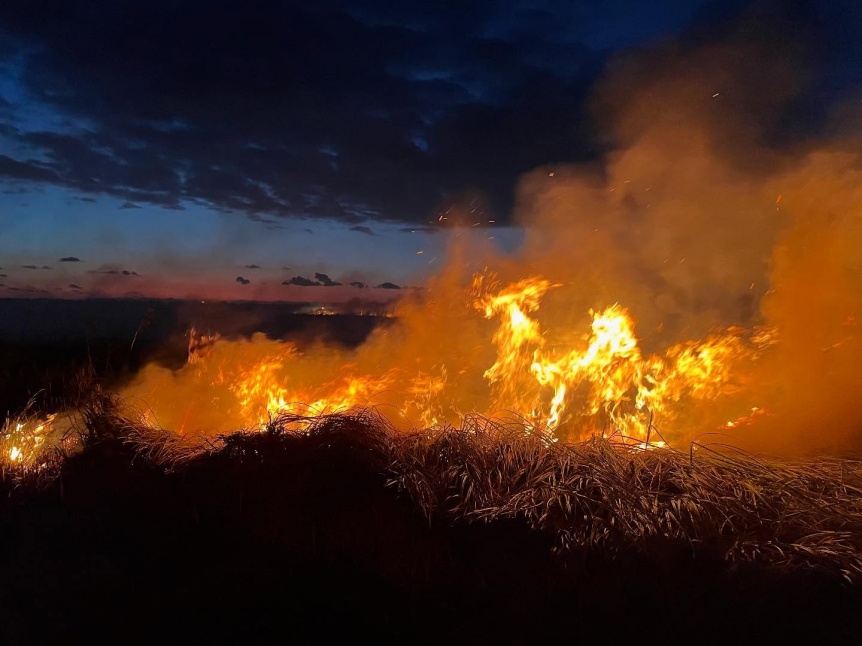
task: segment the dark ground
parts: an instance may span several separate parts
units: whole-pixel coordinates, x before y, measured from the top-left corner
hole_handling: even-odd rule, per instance
[[[697,643],[702,644],[857,643],[862,620],[860,591],[834,576],[805,570],[788,573],[753,567],[732,570],[724,561],[698,558],[687,545],[667,549],[664,558],[646,560],[634,553],[553,555],[550,542],[517,520],[478,524],[426,521],[408,500],[386,484],[385,463],[359,435],[287,437],[263,435],[239,441],[171,473],[131,452],[128,445],[109,439],[92,442],[84,452],[64,462],[60,476],[41,490],[6,482],[0,516],[0,617],[5,644],[78,642],[96,637],[118,643],[246,643],[359,641],[425,643],[527,643],[562,639],[577,643]]]
[[[424,518],[411,501],[387,484],[387,461],[360,437],[286,437],[264,434],[200,457],[174,471],[136,454],[129,445],[109,436],[91,438],[85,450],[63,462],[55,479],[23,480],[4,472],[0,483],[0,644],[79,643],[98,638],[116,643],[244,643],[364,641],[422,643],[530,643],[565,640],[573,643],[856,644],[862,629],[862,592],[834,575],[805,570],[787,573],[752,566],[733,568],[686,545],[669,547],[663,558],[644,558],[635,553],[554,555],[550,538],[533,532],[520,520],[473,523]],[[58,402],[75,390],[74,370],[90,368],[107,381],[122,380],[148,359],[178,365],[185,361],[187,326],[226,331],[199,313],[189,317],[180,305],[137,302],[50,306],[42,310],[26,308],[17,328],[0,300],[0,383],[1,411],[16,410],[36,391],[46,387],[45,402]],[[325,336],[351,346],[361,341],[376,321],[369,317],[314,317],[297,315],[286,309],[261,313],[251,308],[229,332],[237,334],[263,329],[273,336]],[[130,350],[131,339],[147,315],[151,318]]]

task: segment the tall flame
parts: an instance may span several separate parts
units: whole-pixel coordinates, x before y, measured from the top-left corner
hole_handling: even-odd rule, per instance
[[[628,438],[644,441],[649,435],[655,419],[674,420],[675,405],[684,400],[712,400],[732,390],[729,377],[732,364],[743,356],[754,357],[754,351],[742,342],[738,330],[732,329],[710,336],[706,341],[681,343],[668,349],[664,356],[643,356],[635,332],[635,323],[627,310],[617,303],[600,312],[592,312],[591,334],[583,336],[580,346],[561,350],[549,349],[538,322],[529,316],[539,309],[539,300],[552,285],[540,276],[517,282],[496,293],[479,297],[477,304],[487,318],[499,316],[501,326],[492,338],[497,347],[497,361],[484,375],[497,390],[498,405],[509,405],[536,426],[554,430],[567,423],[587,432],[607,434],[617,432]],[[482,280],[477,278],[473,286],[482,286]]]

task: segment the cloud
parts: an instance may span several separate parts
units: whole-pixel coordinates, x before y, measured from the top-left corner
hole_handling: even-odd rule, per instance
[[[67,263],[72,262],[81,262],[80,258],[73,256],[67,256],[69,257],[64,257],[59,259],[59,262]]]
[[[177,210],[185,200],[253,217],[335,218],[358,228],[371,219],[426,225],[436,206],[474,186],[502,219],[512,205],[514,181],[520,173],[547,161],[569,159],[591,149],[592,137],[581,102],[603,60],[580,41],[591,33],[561,28],[583,23],[565,7],[552,5],[501,7],[487,1],[427,10],[378,2],[362,8],[343,0],[334,0],[323,9],[313,0],[257,3],[253,12],[230,2],[216,12],[202,0],[179,3],[136,3],[120,7],[98,0],[93,11],[63,11],[58,4],[35,10],[26,2],[1,3],[0,24],[20,61],[20,81],[28,92],[71,123],[86,123],[88,127],[52,132],[11,131],[12,150],[29,150],[32,158],[0,157],[1,176],[64,186],[90,199],[106,194],[123,201],[122,209],[147,204]],[[5,109],[27,111],[27,104]]]
[[[366,284],[362,282],[358,281],[354,281],[349,283],[350,286],[357,288],[362,289],[366,287]]]
[[[242,285],[246,285],[250,284],[251,281],[241,276],[237,276],[235,280],[235,282],[236,282]]]
[[[77,290],[81,290],[82,289],[79,285],[72,283],[71,282],[68,286],[69,288]]]
[[[140,277],[139,273],[135,271],[125,269],[121,269],[113,265],[103,265],[97,269],[88,270],[88,273],[95,274],[113,276]]]
[[[45,265],[40,266],[29,264],[31,265],[22,265],[22,268],[30,270],[39,270],[37,269],[46,270],[50,270],[53,268],[52,267]]]
[[[315,273],[315,277],[318,282],[323,286],[327,287],[336,286],[340,286],[341,284],[340,282],[334,281],[327,275],[322,273]]]
[[[355,225],[350,227],[351,231],[359,232],[367,235],[374,236],[375,234],[373,230],[370,227],[361,225]]]
[[[302,276],[295,276],[288,280],[282,282],[283,285],[292,285],[304,287],[320,286],[320,283],[311,280]]]
[[[61,178],[51,170],[37,163],[29,161],[23,162],[16,160],[4,155],[0,155],[0,177],[10,178],[8,179],[57,184],[62,184]]]
[[[402,288],[398,285],[391,282],[385,282],[378,285],[377,284],[377,288],[397,290],[401,289]]]
[[[125,201],[119,208],[123,210],[136,209],[138,209],[143,208],[138,205],[134,203],[129,201]]]
[[[249,265],[244,265],[244,268],[255,270],[253,269],[259,269],[262,267],[256,264],[247,264]]]

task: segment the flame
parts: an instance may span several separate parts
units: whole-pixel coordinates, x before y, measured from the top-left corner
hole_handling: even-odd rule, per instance
[[[492,338],[498,349],[497,361],[484,375],[496,388],[502,405],[509,403],[534,426],[554,431],[565,422],[575,422],[577,427],[605,435],[619,433],[625,438],[646,442],[657,417],[666,421],[675,419],[674,405],[685,399],[698,400],[714,399],[734,390],[729,378],[732,364],[743,356],[754,357],[754,352],[745,347],[737,330],[732,328],[700,342],[685,342],[669,348],[663,356],[642,356],[635,332],[635,324],[629,312],[617,303],[600,312],[592,312],[591,334],[583,337],[584,345],[560,352],[549,350],[539,324],[529,316],[539,309],[539,300],[552,285],[539,276],[520,281],[495,294],[478,298],[477,305],[487,318],[499,316],[501,326]],[[525,383],[527,375],[533,377],[534,383]],[[481,287],[483,280],[475,280],[473,285]]]
[[[58,414],[50,414],[43,417],[30,416],[7,420],[0,432],[0,463],[5,463],[10,466],[27,467],[39,467],[50,449],[57,446],[71,447],[72,440],[69,433],[71,423],[63,425]]]
[[[538,275],[504,285],[489,273],[473,276],[467,306],[476,322],[497,320],[496,330],[484,332],[488,354],[483,348],[473,357],[459,357],[448,347],[445,334],[429,326],[427,338],[413,339],[415,325],[390,336],[383,332],[353,352],[322,346],[304,350],[297,345],[257,337],[245,342],[229,342],[212,335],[198,339],[192,332],[188,365],[163,386],[144,375],[146,390],[135,393],[156,408],[140,416],[147,423],[160,419],[180,432],[262,427],[278,415],[314,416],[370,406],[383,406],[394,425],[406,427],[458,424],[466,413],[478,412],[490,417],[508,412],[525,419],[527,428],[574,439],[598,433],[648,448],[665,446],[665,434],[694,403],[711,403],[738,388],[730,376],[735,363],[757,356],[757,346],[769,343],[771,331],[759,330],[746,342],[742,330],[731,328],[716,333],[702,341],[690,341],[674,345],[661,354],[645,354],[636,335],[636,324],[628,309],[615,303],[600,311],[592,311],[589,332],[572,336],[570,325],[553,335],[545,331],[539,319],[542,298],[558,286]],[[427,319],[446,314],[438,304],[427,304],[417,311]],[[428,344],[432,339],[444,356],[437,356]],[[490,357],[489,364],[474,366],[479,357]],[[721,427],[729,415],[722,415],[713,428]],[[191,386],[183,398],[183,386]]]

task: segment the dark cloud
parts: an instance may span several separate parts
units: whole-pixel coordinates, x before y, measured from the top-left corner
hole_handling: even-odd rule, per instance
[[[350,227],[351,231],[359,232],[364,234],[373,236],[375,233],[370,227],[362,225],[355,225]]]
[[[342,283],[332,280],[328,275],[321,273],[315,273],[315,278],[319,283],[321,285],[327,287],[336,286],[340,286]]]
[[[82,202],[91,203],[97,203],[97,201],[95,198],[91,197],[78,196],[74,196],[74,199],[78,200]]]
[[[69,288],[77,290],[81,290],[82,289],[79,285],[72,283],[68,285]]]
[[[262,267],[256,264],[247,264],[249,265],[244,265],[244,268],[251,269],[259,269]]]
[[[4,155],[0,155],[0,177],[18,180],[37,182],[56,183],[62,183],[61,179],[51,170],[43,166],[33,162],[23,162],[15,160]]]
[[[366,284],[362,282],[358,281],[349,282],[350,286],[361,289],[366,287]]]
[[[135,271],[120,269],[110,265],[103,265],[102,267],[93,270],[89,270],[88,273],[93,274],[108,275],[132,277],[139,277],[140,275]]]
[[[46,270],[50,270],[53,268],[52,267],[45,265],[40,266],[34,265],[22,265],[22,268],[30,270],[39,270],[37,269]]]
[[[143,207],[140,207],[140,206],[129,201],[125,201],[119,208],[124,210],[135,209],[139,209]]]
[[[88,196],[107,194],[125,201],[121,209],[144,203],[177,210],[185,199],[257,217],[334,217],[360,228],[367,219],[427,224],[437,206],[470,189],[482,194],[500,219],[510,210],[516,176],[542,163],[589,157],[594,143],[581,101],[603,64],[603,56],[581,43],[590,33],[583,25],[599,11],[590,5],[575,11],[551,2],[500,4],[484,0],[434,6],[432,11],[379,2],[358,4],[344,0],[242,3],[237,0],[129,3],[95,0],[84,5],[12,0],[0,4],[0,23],[9,43],[19,43],[25,89],[72,122],[91,124],[76,132],[13,132],[7,136],[40,161],[0,157],[0,176],[62,185]]]
[[[246,285],[250,284],[251,281],[241,276],[237,276],[235,280],[235,282],[236,282],[242,285]]]
[[[295,276],[288,280],[282,282],[283,285],[294,285],[303,287],[320,286],[320,283],[309,279],[302,276]]]
[[[59,259],[59,262],[67,263],[70,262],[81,262],[80,258],[72,256],[67,256],[69,257],[64,257]]]
[[[402,288],[398,285],[391,282],[385,282],[378,285],[377,284],[377,288],[388,289],[398,290]]]

